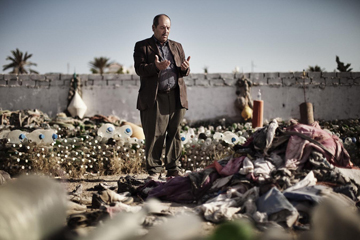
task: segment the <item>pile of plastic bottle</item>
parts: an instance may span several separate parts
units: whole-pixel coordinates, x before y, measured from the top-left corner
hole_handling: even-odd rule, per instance
[[[73,129],[69,129],[65,126],[54,125],[47,129],[38,129],[30,131],[17,129],[13,130],[0,126],[0,168],[12,174],[37,172],[59,176],[80,176],[88,174],[105,175],[121,173],[138,173],[144,170],[145,160],[144,139],[138,139],[133,136],[133,128],[129,125],[116,126],[108,122],[98,126],[94,125],[86,129],[81,129],[79,126]],[[251,123],[235,123],[226,127],[224,123],[214,127],[213,125],[194,127],[189,127],[186,122],[182,124],[180,134],[183,147],[183,152],[180,164],[184,170],[194,171],[199,170],[232,153],[232,145],[245,143],[253,131]],[[343,141],[345,147],[352,156],[352,160],[356,163],[359,152],[359,137],[360,128],[358,124],[353,127],[344,128],[344,123],[331,124],[320,122],[332,133],[338,135]]]
[[[145,156],[145,140],[133,137],[133,128],[129,125],[116,126],[106,122],[96,129],[80,130],[75,128],[70,135],[65,129],[55,125],[48,129],[37,129],[30,132],[19,130],[0,129],[0,168],[14,174],[21,173],[40,172],[51,175],[77,177],[86,174],[106,175],[120,173],[136,173],[144,170]],[[252,132],[251,123],[245,124],[234,124],[228,128],[220,126],[214,128],[214,126],[194,128],[185,126],[181,132],[181,139],[183,147],[183,155],[181,161],[181,168],[192,171],[203,168],[222,156],[227,155],[232,151],[232,146],[236,144],[243,144]]]

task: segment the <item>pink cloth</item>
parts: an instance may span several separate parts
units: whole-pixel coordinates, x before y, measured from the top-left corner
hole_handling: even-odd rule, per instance
[[[224,167],[219,164],[218,161],[214,161],[214,166],[218,173],[223,177],[229,176],[234,174],[238,172],[241,166],[243,161],[245,158],[245,156],[242,156],[238,158],[231,158],[228,162]]]
[[[321,129],[317,121],[312,124],[313,125],[298,124],[291,126],[286,131],[293,131],[301,133],[312,138],[322,144],[329,152],[325,151],[323,148],[300,137],[295,135],[291,136],[289,139],[286,151],[285,159],[287,164],[291,165],[295,162],[298,169],[301,169],[305,163],[308,159],[312,151],[317,151],[323,154],[324,157],[331,163],[336,166],[343,167],[352,168],[353,164],[350,160],[350,156],[344,147],[342,143],[338,137],[327,132]]]

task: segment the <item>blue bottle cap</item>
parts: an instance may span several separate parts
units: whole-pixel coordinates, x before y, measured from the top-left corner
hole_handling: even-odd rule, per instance
[[[126,128],[125,131],[126,133],[130,133],[131,131],[131,129],[130,128]]]
[[[22,140],[26,138],[25,133],[24,135],[23,133],[19,135],[19,139]]]
[[[54,140],[58,138],[58,135],[54,133],[52,136],[53,141]]]
[[[106,132],[111,133],[112,133],[114,129],[112,127],[108,127],[106,130]]]
[[[235,142],[236,140],[235,136],[234,138],[233,136],[231,139],[231,142]]]
[[[44,139],[45,138],[44,134],[39,134],[39,139]]]
[[[181,137],[181,141],[185,141],[187,139],[185,137]]]

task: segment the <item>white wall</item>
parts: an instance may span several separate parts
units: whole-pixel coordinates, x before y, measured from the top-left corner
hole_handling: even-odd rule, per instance
[[[38,109],[52,117],[66,109],[68,92],[72,75],[0,75],[0,109],[7,110]],[[314,107],[314,118],[326,120],[360,118],[360,73],[309,73],[305,81],[307,101],[311,102]],[[114,115],[135,123],[140,123],[139,113],[136,109],[137,95],[140,83],[138,76],[134,75],[80,75],[84,102],[87,104],[88,109],[85,115],[92,116],[96,114],[109,115]],[[234,103],[236,99],[236,81],[243,75],[225,74],[194,74],[185,79],[188,90],[189,109],[184,117],[191,121],[197,121],[223,117],[238,119],[240,114]],[[280,117],[285,120],[300,117],[299,105],[304,102],[304,98],[302,73],[245,73],[246,77],[252,81],[251,94],[252,98],[256,100],[258,90],[261,90],[264,103],[264,119]]]

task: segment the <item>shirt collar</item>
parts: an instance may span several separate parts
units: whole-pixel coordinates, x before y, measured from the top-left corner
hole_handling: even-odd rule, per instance
[[[152,36],[155,41],[156,44],[162,46],[168,45],[168,40],[165,41],[163,45],[161,45],[161,43],[157,40],[155,36],[154,35]]]

